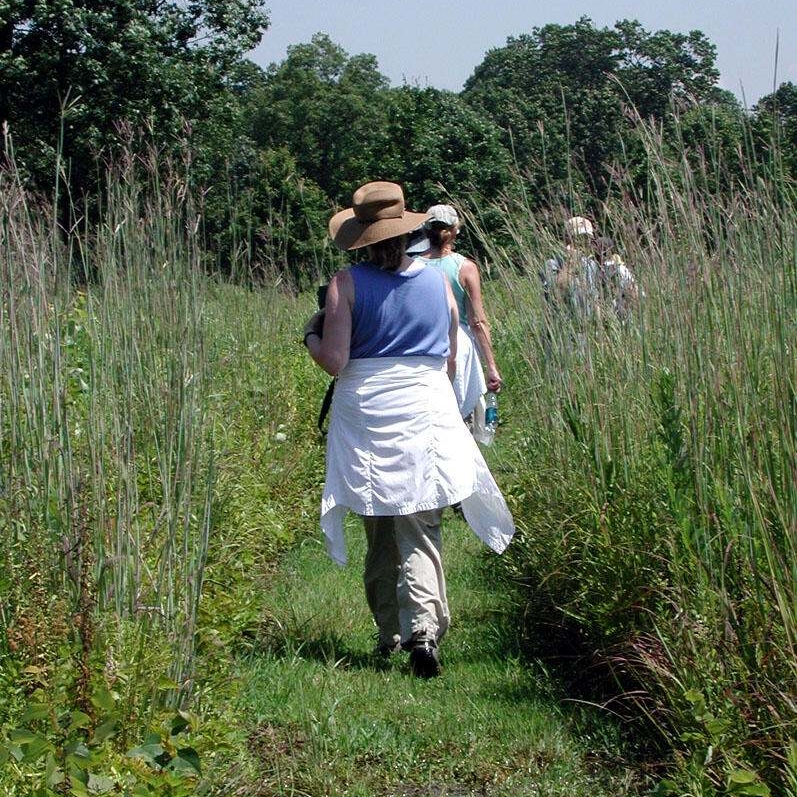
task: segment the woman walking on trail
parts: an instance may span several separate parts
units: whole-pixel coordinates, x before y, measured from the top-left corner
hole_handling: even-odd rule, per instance
[[[378,629],[377,651],[386,656],[402,648],[409,651],[412,671],[423,678],[439,675],[438,645],[450,624],[441,551],[442,508],[460,502],[466,520],[480,537],[497,552],[503,551],[515,531],[510,512],[474,441],[462,421],[450,381],[453,374],[458,314],[451,290],[439,272],[406,255],[407,235],[428,217],[406,211],[401,187],[391,182],[371,182],[354,192],[352,207],[333,216],[328,231],[340,250],[366,249],[367,258],[335,274],[329,284],[325,309],[315,314],[306,324],[304,341],[312,357],[327,373],[337,376],[327,439],[326,476],[320,518],[330,555],[340,564],[345,564],[344,519],[349,509],[363,517],[367,544],[364,573],[366,597]]]
[[[499,392],[503,382],[496,363],[488,322],[483,304],[479,270],[475,262],[454,251],[456,238],[461,228],[460,219],[454,207],[446,204],[437,204],[428,209],[429,218],[424,225],[428,235],[429,249],[422,254],[424,261],[445,274],[456,298],[459,315],[459,331],[457,342],[456,376],[453,382],[462,417],[469,419],[486,391]],[[486,376],[482,370],[480,356],[486,364]]]

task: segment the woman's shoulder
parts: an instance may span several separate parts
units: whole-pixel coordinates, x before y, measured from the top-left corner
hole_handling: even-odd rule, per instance
[[[468,259],[463,255],[456,251],[452,251],[441,257],[437,261],[454,264],[459,267]]]
[[[458,269],[469,259],[457,252],[450,252],[444,255],[436,257],[422,256],[420,258],[430,265],[438,267],[449,267],[453,266]]]
[[[360,270],[359,267],[362,264],[356,263],[342,268],[335,272],[330,279],[330,282],[334,281],[341,282],[350,282],[355,274]]]

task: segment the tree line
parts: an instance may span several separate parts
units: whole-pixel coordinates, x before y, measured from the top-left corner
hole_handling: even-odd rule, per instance
[[[549,24],[515,37],[486,53],[460,93],[410,85],[391,87],[372,54],[350,55],[323,33],[288,49],[286,59],[263,70],[245,57],[268,28],[268,12],[258,0],[193,0],[189,3],[142,0],[12,0],[0,5],[0,119],[7,130],[0,153],[28,185],[46,194],[51,192],[56,174],[69,186],[69,202],[61,217],[66,226],[95,211],[111,164],[152,149],[181,168],[201,199],[208,251],[228,270],[237,254],[299,280],[317,273],[326,244],[326,222],[332,207],[348,204],[354,187],[370,179],[400,180],[410,205],[418,208],[442,200],[445,190],[489,201],[508,194],[518,175],[533,205],[598,205],[616,188],[618,172],[629,175],[643,197],[648,173],[639,121],[652,122],[665,145],[711,164],[704,172],[719,192],[756,170],[797,178],[797,87],[789,81],[745,110],[732,94],[719,88],[715,47],[702,32],[647,31],[635,20],[621,20],[612,27],[598,27],[586,16],[569,25]]]

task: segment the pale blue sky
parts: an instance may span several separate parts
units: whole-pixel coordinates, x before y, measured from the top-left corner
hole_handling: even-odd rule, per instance
[[[739,0],[636,0],[595,0],[591,5],[577,0],[554,0],[548,3],[514,2],[507,0],[405,0],[393,3],[357,0],[265,0],[271,12],[271,24],[258,48],[249,56],[262,67],[284,59],[288,45],[308,42],[315,32],[325,32],[351,55],[369,52],[377,57],[380,71],[395,85],[409,84],[458,91],[489,49],[503,46],[509,36],[516,36],[548,23],[571,24],[583,15],[589,16],[597,27],[611,26],[619,19],[637,19],[648,32],[663,29],[674,31],[700,30],[717,46],[717,64],[721,74],[720,85],[746,100],[748,107],[773,89],[773,80],[797,82],[797,0],[761,0],[752,3]]]

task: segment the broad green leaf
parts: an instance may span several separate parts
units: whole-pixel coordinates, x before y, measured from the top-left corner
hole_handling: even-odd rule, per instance
[[[693,706],[703,705],[705,702],[702,694],[698,690],[692,689],[686,692],[684,696],[686,700],[690,702]]]
[[[99,745],[101,744],[115,733],[118,720],[115,717],[104,722],[96,728],[91,740],[91,744]]]
[[[85,713],[79,710],[71,711],[70,718],[70,729],[83,729],[89,727],[91,724],[91,718]]]
[[[186,718],[179,714],[172,718],[170,728],[170,735],[174,736],[179,734],[191,726]]]
[[[9,739],[16,744],[28,744],[41,737],[36,732],[23,728],[15,728],[10,733]]]
[[[728,776],[728,792],[733,795],[746,795],[750,797],[769,797],[770,793],[770,789],[766,784],[759,782],[759,778],[758,774],[752,771],[739,769],[731,772]]]
[[[90,793],[88,790],[87,786],[79,781],[71,780],[70,783],[70,790],[69,794],[73,797],[91,797]]]
[[[152,766],[159,766],[157,759],[165,753],[163,746],[158,743],[152,743],[150,744],[145,744],[128,751],[126,756],[133,758],[139,758],[147,762]]]
[[[757,774],[748,770],[735,770],[728,774],[729,787],[735,784],[747,784],[755,782],[758,778]]]
[[[74,788],[77,783],[87,788],[89,780],[89,774],[86,769],[80,766],[73,761],[69,761],[69,774],[70,782],[73,788]]]
[[[707,731],[714,737],[716,737],[728,730],[730,723],[726,720],[719,718],[714,718],[706,721],[705,726]]]
[[[160,691],[164,691],[175,690],[179,688],[179,685],[173,680],[165,676],[162,676],[158,678],[157,687]]]
[[[64,782],[66,778],[64,771],[60,768],[56,768],[46,779],[46,783],[49,788],[54,788],[58,786]]]
[[[27,762],[36,762],[40,760],[44,754],[53,750],[52,744],[45,737],[40,737],[27,744],[24,750],[24,760]]]
[[[194,748],[187,747],[178,749],[177,754],[169,764],[167,768],[171,770],[201,776],[201,768],[198,754]]]
[[[71,758],[78,762],[82,762],[90,760],[92,756],[91,752],[84,742],[81,740],[74,740],[64,747],[68,759]]]
[[[145,737],[144,741],[144,745],[160,744],[161,740],[160,734],[156,732],[149,732]]]
[[[116,700],[110,690],[103,686],[99,686],[93,693],[91,697],[92,704],[97,708],[103,711],[109,712],[114,710],[116,706]]]
[[[677,792],[677,784],[671,780],[664,779],[658,783],[652,793],[652,797],[666,797]]]
[[[106,794],[114,791],[117,784],[115,779],[106,776],[89,774],[88,789],[91,794],[98,795]]]
[[[22,718],[24,722],[35,720],[48,718],[50,713],[49,707],[47,705],[38,703],[32,703],[27,705]]]

